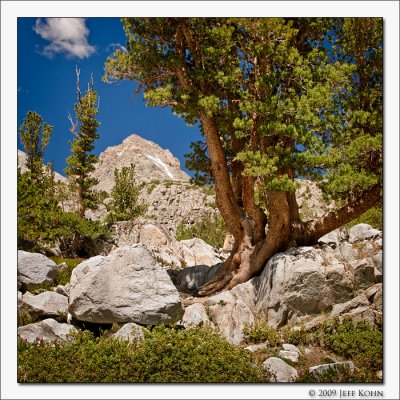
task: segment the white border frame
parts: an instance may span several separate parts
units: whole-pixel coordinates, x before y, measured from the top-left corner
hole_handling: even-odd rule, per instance
[[[399,235],[399,123],[398,115],[399,105],[399,3],[395,1],[221,1],[206,2],[159,1],[155,2],[135,1],[81,1],[77,2],[67,1],[2,1],[1,7],[1,214],[1,399],[67,399],[156,398],[175,399],[200,398],[259,399],[263,398],[290,399],[309,398],[308,389],[329,388],[351,390],[383,390],[385,399],[399,399],[398,377],[399,373],[399,255],[398,251]],[[80,16],[101,17],[142,16],[282,16],[290,17],[313,16],[333,16],[384,17],[385,91],[384,115],[385,131],[385,186],[384,207],[385,211],[384,246],[385,273],[384,288],[385,350],[384,385],[306,385],[302,384],[234,385],[221,384],[215,385],[133,385],[124,384],[102,385],[98,384],[84,385],[39,385],[17,384],[16,323],[16,301],[15,284],[17,256],[16,232],[16,193],[17,125],[17,17],[40,17],[53,16],[76,17]]]

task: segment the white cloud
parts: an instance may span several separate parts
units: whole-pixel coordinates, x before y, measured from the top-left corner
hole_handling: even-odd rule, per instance
[[[119,43],[111,43],[106,47],[105,51],[108,52],[113,52],[118,49],[124,51],[122,52],[127,52],[127,51],[126,47],[123,46]]]
[[[51,43],[43,48],[42,54],[52,59],[55,54],[65,54],[67,58],[76,57],[80,58],[80,59],[88,57],[94,53],[96,49],[88,43],[87,38],[89,34],[89,31],[85,24],[85,18],[47,18],[43,22],[41,18],[38,18],[34,27],[33,30],[44,39]]]

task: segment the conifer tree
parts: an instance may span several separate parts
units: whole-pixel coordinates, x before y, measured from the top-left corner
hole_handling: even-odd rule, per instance
[[[232,253],[217,276],[200,288],[197,295],[208,295],[244,282],[260,272],[270,257],[295,245],[313,245],[323,235],[351,221],[381,201],[382,191],[382,171],[383,23],[381,18],[124,18],[123,22],[128,41],[125,51],[117,50],[106,62],[106,80],[137,80],[149,106],[171,107],[173,112],[191,124],[199,122],[206,146],[198,144],[193,147],[199,154],[190,161],[201,166],[215,181],[216,201],[227,228],[235,240]],[[299,179],[315,180],[327,196],[341,200],[342,207],[311,221],[302,221],[295,195]]]
[[[114,174],[114,185],[111,194],[112,200],[108,207],[110,212],[108,216],[108,221],[118,221],[133,220],[145,212],[146,206],[138,202],[138,197],[140,193],[140,187],[136,182],[135,167],[132,163],[129,167],[124,166],[121,170],[115,167]]]
[[[86,209],[96,209],[98,204],[97,196],[92,187],[99,182],[89,174],[95,170],[94,165],[98,159],[96,155],[91,153],[94,149],[94,143],[99,137],[97,130],[100,124],[96,119],[99,108],[98,97],[93,85],[93,78],[89,81],[88,88],[82,97],[79,85],[79,75],[80,71],[76,67],[77,82],[76,80],[77,96],[78,101],[75,104],[76,122],[74,123],[70,115],[69,118],[72,126],[71,131],[74,136],[74,140],[70,143],[72,155],[68,157],[66,161],[68,165],[65,171],[77,193],[77,213],[80,218],[84,218]]]
[[[43,159],[44,151],[48,144],[54,127],[46,123],[40,115],[32,111],[28,111],[22,124],[19,129],[21,141],[27,156],[26,166],[29,170],[35,179],[39,179],[43,173]]]

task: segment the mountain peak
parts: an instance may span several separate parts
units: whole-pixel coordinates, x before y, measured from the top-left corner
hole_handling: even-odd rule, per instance
[[[190,179],[189,175],[180,169],[180,162],[169,150],[161,148],[158,144],[143,138],[136,134],[132,134],[123,140],[121,144],[115,146],[109,147],[99,155],[99,159],[93,176],[99,180],[99,184],[96,187],[96,189],[110,192],[114,183],[114,168],[120,169],[125,166],[129,166],[131,163],[135,165],[136,176],[138,181],[147,183],[153,180],[164,181],[169,180],[186,182]]]

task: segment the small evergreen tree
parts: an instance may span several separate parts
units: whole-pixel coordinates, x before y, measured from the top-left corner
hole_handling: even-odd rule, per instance
[[[98,198],[96,194],[93,190],[93,186],[99,182],[89,174],[95,170],[94,164],[98,161],[98,157],[91,153],[94,149],[94,141],[98,139],[97,129],[100,124],[96,119],[98,111],[98,97],[96,92],[93,87],[93,78],[90,82],[84,96],[81,96],[79,84],[79,70],[76,68],[77,80],[77,96],[78,100],[74,107],[76,115],[77,122],[73,122],[71,117],[69,116],[72,125],[71,129],[74,139],[70,142],[72,155],[66,159],[68,166],[65,171],[71,182],[77,191],[77,213],[80,218],[84,217],[86,209],[96,209],[98,204]]]
[[[26,166],[32,174],[35,179],[39,179],[43,172],[43,157],[44,151],[49,142],[53,130],[53,126],[47,124],[40,115],[32,111],[28,111],[22,124],[19,129],[21,141],[27,156]]]
[[[139,203],[138,198],[141,188],[136,182],[135,169],[135,165],[131,164],[129,167],[122,167],[122,169],[115,168],[114,173],[114,186],[111,193],[112,199],[108,207],[109,213],[107,219],[110,221],[115,221],[132,220],[143,214],[147,208],[146,205]]]

